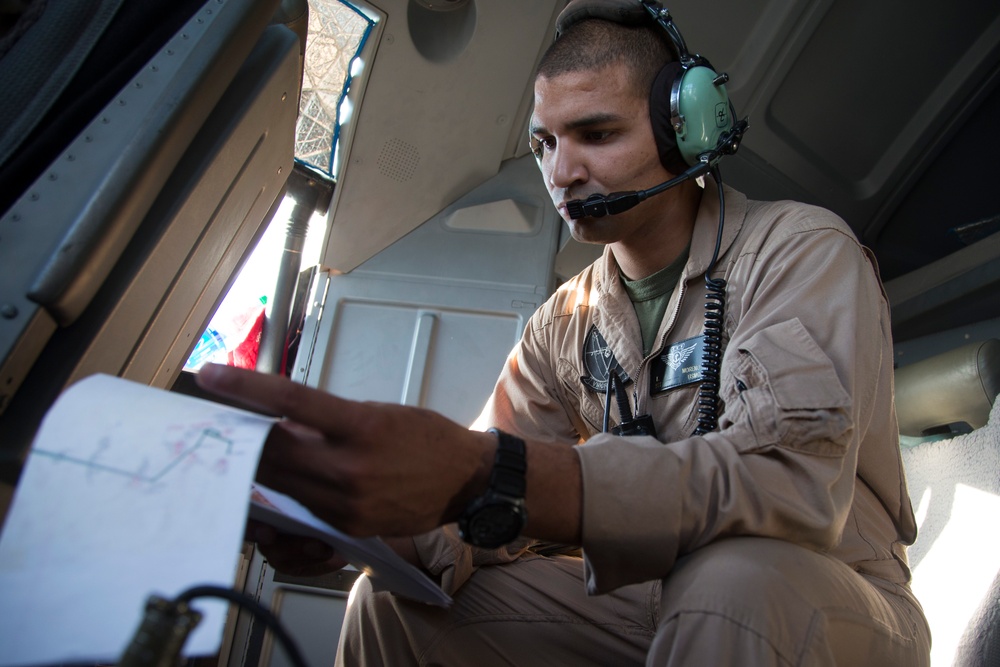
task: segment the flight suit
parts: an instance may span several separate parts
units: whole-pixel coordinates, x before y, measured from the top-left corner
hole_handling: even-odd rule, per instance
[[[452,611],[427,610],[385,594],[364,592],[349,612],[341,645],[345,665],[382,653],[385,664],[463,664],[462,655],[476,655],[475,664],[828,664],[928,664],[929,632],[918,603],[911,595],[905,549],[917,533],[902,468],[893,400],[893,366],[889,314],[874,260],[841,219],[824,209],[793,202],[755,202],[728,187],[720,254],[711,277],[726,279],[717,430],[695,437],[705,349],[705,275],[717,237],[719,201],[714,185],[703,190],[687,263],[669,302],[652,353],[643,357],[639,325],[610,251],[562,287],[533,315],[501,374],[481,422],[526,437],[575,445],[582,465],[582,561],[525,539],[491,552],[462,544],[451,525],[415,539],[422,562],[456,598]],[[602,434],[611,369],[625,381],[632,415],[651,414],[657,437]],[[623,420],[611,400],[611,426]]]

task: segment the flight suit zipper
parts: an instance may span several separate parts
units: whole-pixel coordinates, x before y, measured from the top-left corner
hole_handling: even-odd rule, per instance
[[[685,296],[686,286],[688,278],[685,276],[679,281],[676,304],[667,321],[667,327],[660,339],[659,345],[654,346],[650,354],[643,358],[637,371],[634,387],[634,403],[636,415],[646,414],[645,406],[649,392],[641,390],[641,387],[648,387],[649,379],[646,375],[649,371],[651,360],[657,357],[664,346],[675,324]]]

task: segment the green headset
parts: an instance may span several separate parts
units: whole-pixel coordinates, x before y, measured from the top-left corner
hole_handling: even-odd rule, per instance
[[[716,154],[728,153],[733,129],[736,124],[734,110],[725,87],[728,75],[718,74],[704,57],[690,53],[668,10],[652,0],[572,0],[560,14],[556,23],[557,34],[561,34],[574,23],[589,18],[603,19],[627,25],[641,25],[655,22],[664,29],[675,49],[677,60],[665,64],[656,77],[650,93],[650,117],[661,163],[675,175],[702,163],[707,153],[715,162]]]

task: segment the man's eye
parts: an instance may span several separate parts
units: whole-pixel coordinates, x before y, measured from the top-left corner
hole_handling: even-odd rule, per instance
[[[590,131],[585,136],[586,140],[592,143],[598,143],[602,142],[606,140],[611,136],[611,132],[607,131]]]
[[[536,159],[541,159],[545,152],[553,149],[555,145],[555,140],[550,137],[541,138],[533,137],[529,137],[529,146]]]

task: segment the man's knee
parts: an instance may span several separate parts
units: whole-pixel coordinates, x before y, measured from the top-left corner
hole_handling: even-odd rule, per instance
[[[659,630],[649,664],[676,664],[663,656],[684,657],[677,665],[693,659],[726,660],[726,655],[741,655],[743,664],[906,664],[895,656],[918,655],[922,638],[914,636],[902,599],[890,600],[842,561],[780,540],[745,537],[718,541],[680,559],[664,583]]]
[[[387,594],[375,592],[372,587],[370,579],[364,575],[358,577],[350,593],[345,620],[347,626],[347,619],[371,620],[385,614],[386,607],[390,605],[391,600],[386,600]]]
[[[832,568],[848,570],[842,563],[789,543],[774,539],[750,537],[741,537],[717,541],[679,559],[665,583],[663,605],[696,598],[708,601],[715,599],[730,601],[735,599],[752,606],[771,604],[776,595],[799,597],[801,586],[815,581],[815,572]]]
[[[408,650],[405,631],[402,627],[398,609],[399,599],[390,593],[374,591],[367,576],[360,576],[352,589],[340,636],[337,665],[373,664],[415,664],[412,655]]]
[[[734,538],[715,542],[680,559],[664,583],[661,605],[661,624],[683,613],[706,613],[724,617],[762,633],[777,624],[782,626],[808,624],[808,617],[814,607],[807,590],[804,595],[801,587],[808,587],[811,579],[808,573],[819,567],[810,552],[791,544],[764,538]]]

